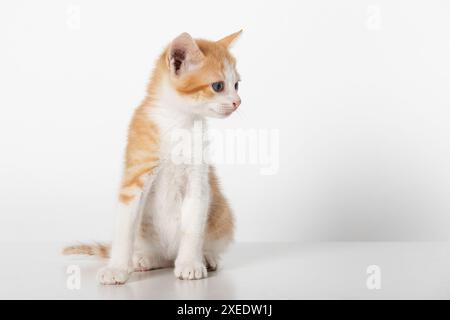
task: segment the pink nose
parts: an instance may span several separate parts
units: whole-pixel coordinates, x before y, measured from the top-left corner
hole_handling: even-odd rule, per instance
[[[241,99],[239,99],[234,101],[233,102],[233,106],[236,110],[240,105],[241,103]]]

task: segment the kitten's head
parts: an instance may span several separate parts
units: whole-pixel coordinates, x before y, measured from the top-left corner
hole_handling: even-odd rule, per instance
[[[165,60],[169,75],[169,80],[171,85],[175,90],[177,94],[186,104],[187,111],[197,115],[222,118],[228,116],[238,108],[241,102],[238,92],[240,78],[236,68],[236,62],[234,57],[230,54],[229,49],[231,45],[241,33],[241,30],[218,41],[194,40],[189,34],[184,33],[174,39],[165,54]]]

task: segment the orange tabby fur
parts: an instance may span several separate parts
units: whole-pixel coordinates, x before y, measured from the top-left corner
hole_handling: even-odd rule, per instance
[[[159,58],[147,89],[147,96],[139,107],[135,111],[128,132],[128,141],[126,149],[123,176],[118,198],[121,203],[127,204],[136,197],[136,188],[142,190],[145,182],[144,178],[153,172],[158,166],[160,158],[159,153],[159,146],[161,133],[157,125],[149,116],[149,111],[152,107],[163,77],[170,77],[170,69],[168,64],[170,49],[170,45],[164,51]],[[203,55],[203,62],[200,69],[181,77],[172,79],[171,84],[178,93],[196,99],[206,99],[215,94],[211,89],[210,84],[223,78],[225,71],[224,61],[229,61],[234,68],[236,62],[228,50],[228,46],[241,32],[237,32],[216,42],[204,40],[195,40]],[[232,214],[228,203],[220,189],[218,179],[212,166],[209,173],[209,182],[211,190],[211,202],[208,213],[205,241],[214,240],[225,238],[229,239],[233,237],[234,224]],[[78,254],[95,255],[106,259],[109,255],[110,246],[99,244],[90,245],[81,244],[64,248],[63,254]],[[151,226],[141,224],[140,233],[148,233],[152,230]],[[151,234],[146,234],[145,237],[151,237]]]

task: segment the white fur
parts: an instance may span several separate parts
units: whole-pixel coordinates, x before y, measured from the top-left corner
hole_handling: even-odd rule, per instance
[[[146,213],[151,215],[153,224],[159,236],[159,242],[153,247],[168,260],[175,260],[175,276],[184,279],[198,279],[206,276],[206,269],[203,262],[203,244],[208,208],[210,203],[209,194],[208,171],[209,167],[206,163],[194,164],[175,164],[171,162],[171,151],[173,147],[171,136],[172,132],[181,128],[191,130],[194,126],[196,121],[204,121],[203,117],[184,111],[191,106],[189,101],[180,97],[166,83],[161,91],[161,95],[157,103],[152,109],[150,116],[157,124],[161,132],[161,156],[162,160],[160,173],[155,181],[154,187],[157,192],[151,193],[147,203]]]
[[[209,164],[204,163],[176,164],[171,161],[171,151],[173,147],[172,134],[175,130],[184,129],[191,130],[197,121],[202,121],[202,129],[206,131],[205,116],[223,117],[234,111],[233,101],[240,100],[233,87],[239,76],[229,64],[226,69],[226,90],[218,95],[213,101],[201,102],[182,97],[175,92],[168,83],[168,79],[164,79],[155,103],[149,110],[149,117],[158,125],[160,133],[160,161],[158,171],[147,177],[147,181],[143,192],[137,189],[126,190],[127,194],[136,196],[129,204],[119,206],[110,262],[106,268],[100,270],[98,277],[102,284],[115,284],[124,283],[128,278],[129,270],[146,270],[174,265],[174,274],[181,279],[199,279],[207,276],[205,262],[214,270],[217,266],[217,259],[225,244],[210,244],[205,250],[204,239],[208,210],[210,203],[210,189],[208,177]],[[150,219],[158,241],[150,241],[140,236],[135,236],[136,226],[144,219]],[[193,140],[193,143],[203,143],[203,140]]]

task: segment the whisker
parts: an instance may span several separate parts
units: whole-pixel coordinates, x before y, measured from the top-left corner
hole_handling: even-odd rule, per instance
[[[239,114],[240,117],[245,120],[249,120],[248,119],[243,112],[242,109],[238,108],[237,110],[236,108],[237,114]]]

